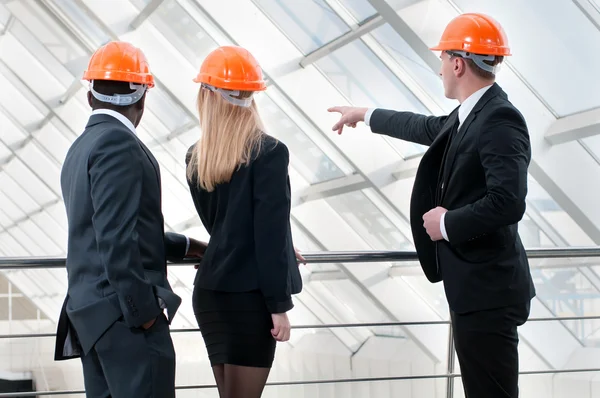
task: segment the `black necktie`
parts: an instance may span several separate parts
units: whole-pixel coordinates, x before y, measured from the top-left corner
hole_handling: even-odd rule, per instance
[[[441,161],[437,187],[436,198],[437,204],[440,204],[441,197],[442,191],[445,187],[443,185],[445,177],[447,170],[446,171],[447,156],[452,143],[453,139],[457,134],[460,121],[458,117],[456,117],[456,121],[451,129],[448,134],[445,147]]]

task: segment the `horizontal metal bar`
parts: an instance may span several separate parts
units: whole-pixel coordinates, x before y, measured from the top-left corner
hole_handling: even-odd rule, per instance
[[[392,262],[419,261],[415,251],[362,251],[342,252],[329,251],[331,252],[307,252],[303,254],[308,263],[341,263],[364,262]],[[45,257],[0,257],[0,269],[26,269],[59,268],[65,267],[65,258]],[[566,247],[560,248],[527,249],[527,254],[530,259],[559,258],[573,258],[600,257],[600,247],[581,247],[571,248]],[[184,265],[198,263],[199,259],[185,259],[184,261],[175,263],[170,263],[170,265]]]
[[[438,321],[424,321],[390,322],[356,323],[334,324],[325,324],[299,325],[293,326],[290,328],[299,330],[306,329],[322,329],[345,328],[372,327],[416,326],[446,325],[451,323],[447,320],[440,320]],[[600,320],[600,315],[594,316],[582,316],[560,317],[550,317],[530,318],[527,322],[571,321]],[[0,340],[5,339],[30,338],[55,337],[55,333],[33,333],[29,334],[8,334],[0,335]],[[182,329],[171,329],[171,333],[188,333],[199,332],[199,329],[191,328],[184,328]]]
[[[269,382],[265,385],[269,387],[284,386],[312,385],[325,384],[348,383],[357,383],[395,381],[402,381],[432,379],[448,379],[461,377],[460,373],[454,373],[452,374],[443,374],[404,376],[375,377],[357,378],[335,379],[296,381]],[[38,391],[7,393],[0,393],[0,398],[13,398],[35,396],[68,395],[66,394],[85,394],[85,390],[62,390],[60,391]],[[571,373],[600,372],[600,368],[583,368],[579,369],[540,370],[524,371],[519,372],[520,375],[532,375],[555,374]],[[177,390],[186,390],[215,389],[217,385],[186,385],[176,387]]]
[[[354,29],[347,32],[320,47],[308,54],[300,61],[300,65],[304,68],[316,62],[324,57],[345,46],[351,42],[364,35],[385,24],[386,22],[382,16],[375,14],[364,21]]]

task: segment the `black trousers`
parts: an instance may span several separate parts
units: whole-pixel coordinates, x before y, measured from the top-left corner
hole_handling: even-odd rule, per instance
[[[87,398],[175,398],[175,354],[168,323],[164,315],[160,315],[153,326],[146,330],[129,328],[123,321],[118,321],[107,330],[88,354],[81,357],[83,368],[85,389]]]
[[[466,398],[517,398],[519,394],[518,383],[519,362],[518,351],[518,344],[519,340],[517,327],[525,323],[529,315],[530,309],[530,302],[512,306],[463,314],[458,314],[451,311],[451,318],[455,348],[460,366],[462,380]]]

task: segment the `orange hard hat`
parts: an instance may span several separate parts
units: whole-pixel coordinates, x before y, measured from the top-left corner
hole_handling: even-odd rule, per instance
[[[505,56],[511,56],[507,37],[501,25],[494,19],[486,15],[478,13],[466,13],[456,17],[448,24],[441,37],[439,44],[430,49],[436,51],[463,51],[482,55]]]
[[[218,89],[228,90],[253,91],[262,91],[266,89],[266,82],[264,81],[262,71],[257,61],[251,53],[245,49],[237,46],[223,46],[214,50],[206,57],[201,66],[198,74],[193,81],[197,83],[202,83]]]
[[[88,81],[101,80],[122,81],[137,84],[142,84],[147,85],[149,89],[154,86],[154,78],[149,69],[149,65],[145,55],[140,49],[127,42],[111,41],[98,49],[91,57],[87,70],[84,72],[83,79]]]

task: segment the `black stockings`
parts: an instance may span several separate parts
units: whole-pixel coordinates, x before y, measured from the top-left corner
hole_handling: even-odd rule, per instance
[[[269,374],[270,368],[249,367],[225,364],[219,364],[212,367],[218,388],[219,398],[260,398]]]

